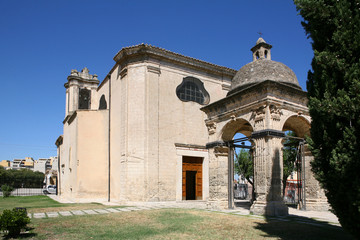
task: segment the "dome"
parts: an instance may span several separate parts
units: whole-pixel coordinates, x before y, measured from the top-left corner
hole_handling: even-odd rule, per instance
[[[233,78],[231,84],[231,89],[229,95],[236,91],[255,84],[263,82],[268,80],[285,84],[292,86],[296,88],[301,89],[296,76],[294,72],[288,67],[285,64],[271,60],[270,50],[272,46],[268,44],[261,38],[259,38],[255,46],[251,49],[253,52],[253,62],[248,63],[239,70]]]

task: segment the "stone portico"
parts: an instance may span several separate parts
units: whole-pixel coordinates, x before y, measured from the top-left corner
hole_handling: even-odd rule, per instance
[[[254,147],[253,155],[254,163],[254,176],[255,200],[251,208],[252,214],[267,215],[288,215],[288,207],[283,203],[282,191],[283,167],[282,144],[285,135],[284,131],[290,130],[295,132],[297,136],[303,138],[309,134],[310,124],[310,118],[308,110],[306,93],[301,88],[293,71],[283,64],[271,60],[271,45],[267,43],[260,37],[256,44],[251,50],[253,54],[253,61],[243,67],[237,72],[232,81],[230,90],[226,97],[202,108],[207,115],[206,123],[209,135],[210,183],[210,201],[222,201],[222,206],[226,205],[228,196],[230,200],[232,183],[228,183],[232,178],[228,176],[233,161],[228,161],[229,154],[234,155],[223,143],[231,140],[236,133],[241,133],[250,138]],[[307,191],[308,198],[323,199],[323,193],[313,177],[309,177],[312,193]],[[306,161],[306,175],[312,176],[309,164],[312,158],[307,152]]]

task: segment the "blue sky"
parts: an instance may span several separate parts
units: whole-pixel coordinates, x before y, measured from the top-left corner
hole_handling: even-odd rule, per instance
[[[64,84],[72,68],[80,70],[85,66],[89,68],[91,74],[97,74],[102,81],[114,64],[113,57],[121,48],[142,43],[148,43],[174,52],[238,70],[252,59],[250,48],[254,46],[259,36],[258,32],[262,32],[265,40],[272,45],[272,59],[288,65],[296,74],[302,88],[306,89],[306,78],[313,54],[310,43],[301,25],[301,20],[292,1],[279,0],[195,1],[164,1],[133,1],[51,0],[1,0],[0,5],[0,70],[1,90],[0,99],[2,108],[0,120],[0,160],[29,157],[36,159],[56,155],[55,141],[62,132],[62,122],[65,110],[65,91]]]

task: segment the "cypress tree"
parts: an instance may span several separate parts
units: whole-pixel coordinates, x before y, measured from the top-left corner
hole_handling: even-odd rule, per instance
[[[342,226],[360,240],[360,148],[359,143],[360,137],[360,0],[294,0],[297,9],[304,20],[302,24],[309,38],[311,38],[314,55],[312,62],[312,69],[308,74],[307,86],[309,101],[308,107],[312,118],[311,137],[308,142],[314,158],[312,169],[316,177],[324,189],[330,205],[337,216]]]

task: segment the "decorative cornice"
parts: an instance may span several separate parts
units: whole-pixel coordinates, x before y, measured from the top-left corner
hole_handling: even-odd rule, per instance
[[[127,74],[128,70],[129,69],[125,68],[121,70],[119,74],[121,79],[125,77]]]
[[[161,74],[161,71],[159,67],[151,66],[147,66],[147,71],[150,72],[157,74],[161,75],[159,74]]]
[[[74,112],[70,112],[65,118],[63,121],[63,124],[67,123],[70,124],[71,124],[71,123],[75,118],[77,116],[77,112],[75,110]]]
[[[57,139],[55,143],[55,144],[58,148],[61,144],[62,146],[63,140],[63,135],[60,135]]]
[[[229,68],[217,65],[193,58],[176,53],[157,47],[146,44],[140,44],[130,47],[126,47],[122,49],[115,55],[114,60],[115,61],[120,64],[127,59],[141,56],[146,59],[150,58],[154,58],[176,63],[179,64],[198,69],[202,69],[203,71],[210,72],[217,75],[225,76],[231,79],[235,75],[237,71]]]
[[[89,75],[89,71],[86,67],[80,72],[79,72],[76,70],[75,69],[71,70],[71,74],[67,77],[68,82],[64,84],[65,88],[67,88],[70,86],[70,82],[77,82],[88,83],[93,84],[97,86],[99,83],[98,76],[95,74],[91,75],[90,73]]]
[[[77,115],[77,111],[76,111],[69,117],[68,122],[69,126],[70,125],[76,117]]]
[[[222,84],[222,90],[230,91],[231,87],[231,85],[226,84]]]
[[[206,146],[193,144],[187,144],[179,143],[175,143],[175,147],[183,148],[187,148],[200,149],[206,149]]]
[[[258,131],[252,133],[251,138],[254,139],[266,137],[271,137],[284,138],[285,136],[285,132],[277,130],[271,129],[267,129]]]
[[[262,102],[266,101],[266,97],[272,97],[283,98],[284,95],[274,94],[274,90],[277,91],[282,91],[288,93],[295,100],[296,104],[299,104],[298,109],[302,111],[307,112],[307,93],[299,89],[294,88],[288,85],[281,83],[275,82],[268,80],[251,86],[210,104],[201,108],[201,110],[207,114],[209,118],[226,114],[227,115],[236,110],[236,111],[240,108],[250,107],[252,105],[258,105]],[[242,106],[238,105],[246,98],[245,96],[250,94],[252,97],[254,94],[259,96],[259,99],[252,103],[248,103]],[[291,100],[284,100],[282,104],[284,108],[289,107],[292,102]],[[272,101],[270,98],[268,101]],[[238,103],[235,107],[235,103]]]
[[[221,147],[226,146],[226,143],[223,141],[213,141],[215,142],[210,142],[206,144],[206,148],[208,149],[217,147]]]

